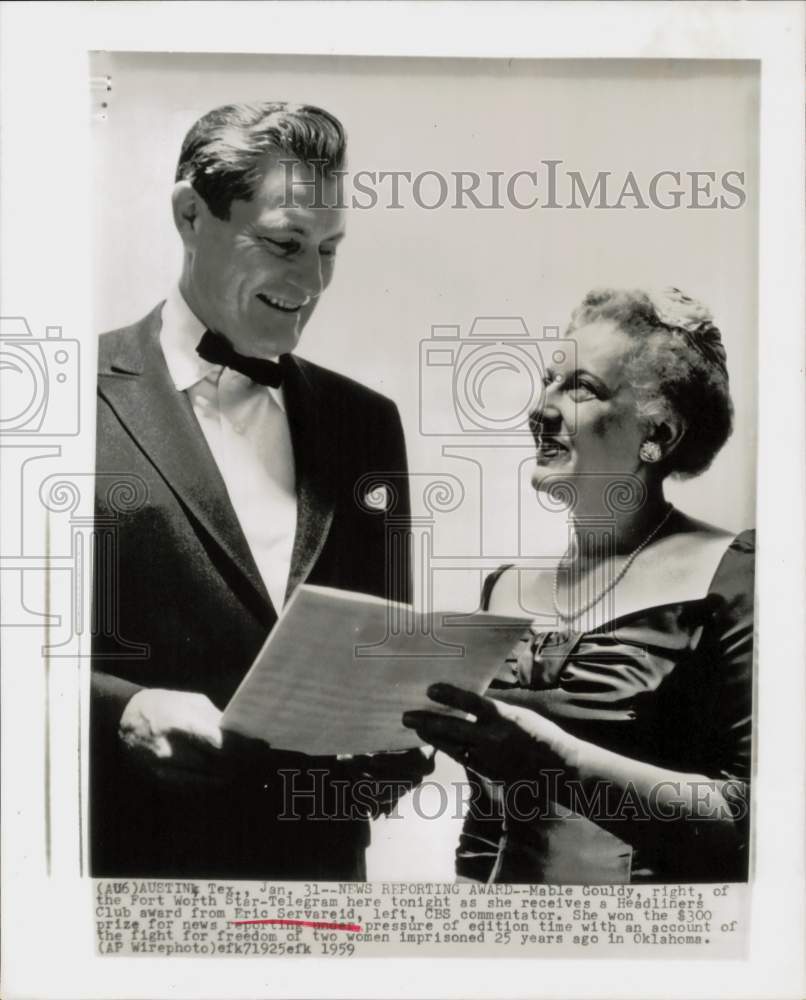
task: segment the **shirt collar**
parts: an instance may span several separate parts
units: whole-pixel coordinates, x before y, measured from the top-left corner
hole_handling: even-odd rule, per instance
[[[177,390],[184,391],[211,374],[220,371],[220,367],[202,359],[195,351],[206,328],[191,310],[185,301],[178,287],[174,285],[169,294],[162,309],[162,325],[160,335],[160,341],[170,375]]]
[[[223,368],[201,358],[196,349],[206,329],[187,304],[178,286],[174,285],[167,296],[162,312],[162,325],[160,333],[160,342],[171,378],[178,391],[185,391],[210,376],[217,378]],[[267,387],[269,392],[281,408],[285,410],[282,389]]]

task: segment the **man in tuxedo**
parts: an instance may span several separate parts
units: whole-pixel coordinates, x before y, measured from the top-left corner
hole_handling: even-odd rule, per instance
[[[370,781],[376,807],[388,806],[404,785],[418,781],[428,766],[419,752],[346,759],[316,758],[281,751],[221,732],[221,714],[273,626],[286,599],[302,581],[409,601],[408,530],[409,507],[404,440],[397,410],[388,398],[293,355],[304,327],[331,279],[344,224],[336,173],[344,164],[345,138],[340,122],[321,109],[275,103],[221,107],[200,118],[183,141],[173,194],[173,215],[184,250],[179,285],[143,319],[100,340],[91,748],[91,866],[94,876],[143,874],[274,879],[362,879],[368,830],[365,786],[360,809],[348,790]],[[386,482],[387,512],[363,502],[362,488]],[[391,515],[397,526],[399,559],[391,559],[387,525]]]

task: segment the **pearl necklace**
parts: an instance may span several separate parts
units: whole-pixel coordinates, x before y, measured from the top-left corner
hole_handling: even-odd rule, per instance
[[[560,609],[558,594],[558,576],[560,567],[568,552],[563,556],[555,570],[553,577],[553,587],[552,596],[554,609],[559,618],[568,624],[578,618],[599,603],[624,577],[639,554],[653,539],[665,524],[674,510],[673,504],[668,503],[666,512],[663,517],[651,532],[644,540],[629,556],[621,569],[611,581],[590,601],[583,607],[572,614],[568,614]]]

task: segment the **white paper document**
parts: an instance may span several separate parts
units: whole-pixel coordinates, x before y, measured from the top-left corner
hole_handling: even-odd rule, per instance
[[[409,749],[423,744],[415,732],[403,726],[400,718],[405,710],[426,709],[445,712],[426,696],[428,685],[441,680],[482,694],[531,623],[529,618],[489,614],[422,613],[369,596],[304,584],[298,589],[224,712],[222,728],[267,741],[272,747],[315,755],[355,754]]]

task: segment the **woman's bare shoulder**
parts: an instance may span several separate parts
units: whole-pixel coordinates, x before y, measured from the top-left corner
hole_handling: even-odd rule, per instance
[[[682,511],[676,509],[674,525],[675,530],[666,537],[672,540],[676,540],[678,544],[689,545],[697,545],[720,540],[730,541],[735,537],[735,533],[719,526],[694,518]]]
[[[672,530],[648,546],[641,552],[620,582],[614,595],[618,617],[647,608],[698,599],[704,596],[721,560],[735,538],[735,533],[692,517],[680,511],[675,511]],[[554,574],[559,558],[541,559],[540,566],[512,564],[504,567],[495,574],[487,592],[488,610],[494,613],[525,614],[537,619],[555,618],[554,597]],[[604,605],[598,609],[604,615]]]
[[[558,559],[546,560],[545,569],[541,563],[540,569],[533,566],[514,564],[504,567],[497,576],[489,592],[488,610],[493,613],[508,614],[522,614],[535,617],[553,613],[553,578]]]
[[[635,560],[620,586],[619,597],[622,611],[701,599],[706,593],[716,570],[726,551],[734,540],[735,533],[693,518],[676,510],[672,530],[646,547]]]

